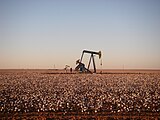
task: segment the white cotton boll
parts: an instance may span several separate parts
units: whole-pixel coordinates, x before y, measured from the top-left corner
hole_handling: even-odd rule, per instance
[[[119,108],[121,105],[119,102],[118,104]]]

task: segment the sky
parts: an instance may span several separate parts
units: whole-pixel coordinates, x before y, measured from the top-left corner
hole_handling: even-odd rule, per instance
[[[102,66],[100,66],[100,59],[95,55],[97,69],[119,69],[123,68],[130,69],[160,69],[160,0],[0,0],[0,69],[39,69],[44,68],[48,69],[57,68],[64,68],[65,65],[70,65],[73,69],[76,65],[76,60],[79,59],[84,49],[96,51],[102,51]],[[85,54],[83,62],[88,65],[89,55]]]

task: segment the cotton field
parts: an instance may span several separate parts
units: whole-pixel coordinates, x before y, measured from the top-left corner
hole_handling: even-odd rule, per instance
[[[92,113],[105,112],[112,113],[135,112],[160,112],[160,73],[153,73],[131,74],[70,74],[45,74],[45,72],[37,71],[15,71],[9,72],[5,71],[0,73],[0,113],[6,113],[21,112],[25,113],[32,112],[46,112],[50,111],[55,112],[65,112],[63,113],[72,112],[79,112],[86,113],[84,112]]]

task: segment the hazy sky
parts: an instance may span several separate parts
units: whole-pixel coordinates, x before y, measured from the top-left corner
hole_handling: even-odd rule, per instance
[[[54,68],[54,64],[56,68],[63,68],[67,64],[75,68],[75,61],[80,58],[83,49],[93,50],[97,51],[101,50],[103,53],[103,68],[122,68],[123,66],[126,68],[155,68],[160,69],[160,0],[0,0],[0,68]],[[100,60],[96,56],[96,64],[100,69]],[[84,58],[88,60],[89,55],[85,55]]]

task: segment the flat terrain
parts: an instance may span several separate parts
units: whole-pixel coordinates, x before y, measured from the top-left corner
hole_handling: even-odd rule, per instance
[[[141,119],[141,117],[145,117],[142,119],[159,119],[160,113],[160,71],[156,70],[138,70],[103,70],[102,73],[104,74],[79,74],[74,72],[71,74],[64,74],[67,72],[56,70],[0,70],[0,117],[4,119],[8,118],[9,119],[15,118],[20,119],[24,117],[24,119],[34,118],[43,119],[49,118],[64,119],[111,119],[109,118],[118,119],[125,119],[130,118]]]

